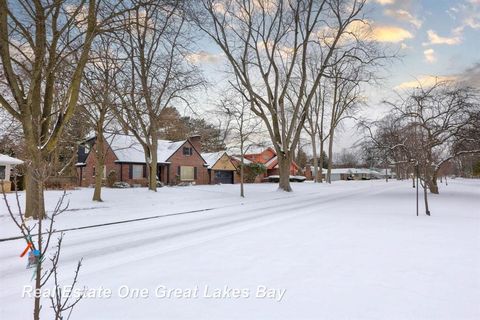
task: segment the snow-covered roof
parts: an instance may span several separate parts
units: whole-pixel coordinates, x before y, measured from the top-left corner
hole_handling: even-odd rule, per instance
[[[275,156],[265,163],[265,166],[269,169],[274,168],[278,162],[277,156],[275,154]]]
[[[365,168],[337,168],[331,170],[332,174],[369,174],[378,175],[379,173],[377,171]],[[321,171],[324,173],[326,173],[327,172],[326,168]]]
[[[205,160],[208,167],[210,169],[214,166],[217,161],[227,152],[223,151],[219,151],[221,152],[205,153],[201,153],[202,158]]]
[[[107,141],[118,159],[117,162],[122,162],[145,163],[145,157],[143,148],[136,138],[134,136],[117,134],[106,138]],[[185,140],[179,141],[159,140],[158,141],[157,159],[158,163],[166,163],[171,156],[187,141]]]
[[[239,162],[241,162],[241,156],[237,155],[233,155],[235,156],[231,156],[231,158]],[[244,163],[247,164],[251,164],[252,162],[252,161],[244,157]]]
[[[0,164],[17,165],[22,164],[23,162],[22,160],[8,156],[9,155],[0,154]]]

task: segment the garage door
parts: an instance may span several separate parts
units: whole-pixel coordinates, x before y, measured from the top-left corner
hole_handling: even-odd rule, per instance
[[[233,184],[233,171],[215,171],[215,183],[228,184]]]

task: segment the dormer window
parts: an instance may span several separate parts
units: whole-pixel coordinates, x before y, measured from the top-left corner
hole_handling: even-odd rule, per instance
[[[191,156],[193,153],[192,147],[183,147],[183,155],[187,156]]]

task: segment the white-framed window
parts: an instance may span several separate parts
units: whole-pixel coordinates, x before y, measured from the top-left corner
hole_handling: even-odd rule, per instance
[[[132,165],[132,178],[135,179],[139,179],[143,178],[143,165]]]
[[[192,147],[183,147],[183,155],[187,156],[191,156],[193,154],[193,150]]]
[[[183,181],[191,181],[195,180],[195,168],[191,166],[181,166],[180,169],[180,180]]]

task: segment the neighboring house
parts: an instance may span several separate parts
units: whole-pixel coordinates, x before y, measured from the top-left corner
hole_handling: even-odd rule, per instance
[[[364,180],[377,179],[383,177],[378,171],[370,169],[362,168],[337,168],[331,170],[331,181],[348,180]],[[313,180],[313,169],[308,165],[305,169],[305,174],[308,180]],[[327,175],[327,169],[322,169],[322,176],[324,180]]]
[[[23,163],[23,161],[9,156],[8,155],[0,154],[0,192],[10,192],[12,188],[11,189],[11,185],[10,176],[11,170],[15,165],[19,165]]]
[[[208,171],[209,183],[212,184],[232,184],[238,180],[236,168],[228,155],[225,151],[210,153],[201,153],[202,158],[206,160]]]
[[[179,141],[158,140],[158,158],[157,177],[160,182],[169,185],[173,185],[181,183],[208,184],[209,182],[207,164],[200,154],[200,136],[194,136],[185,140]],[[116,134],[106,138],[106,144],[105,149],[106,155],[104,168],[101,168],[106,178],[112,171],[116,172],[116,181],[126,182],[132,185],[139,185],[144,186],[148,185],[148,179],[147,168],[143,148],[134,136]],[[91,138],[79,149],[77,166],[78,184],[81,186],[89,186],[94,184],[95,178],[95,171],[99,169],[95,167],[95,157],[94,153],[95,145],[95,139]]]
[[[267,171],[262,178],[266,178],[269,176],[279,176],[278,159],[276,153],[274,149],[269,147],[260,153],[250,154],[245,154],[245,158],[249,160],[254,163],[258,163],[262,164],[266,167]],[[299,168],[297,164],[292,160],[290,167],[290,175],[294,177],[297,173]]]

